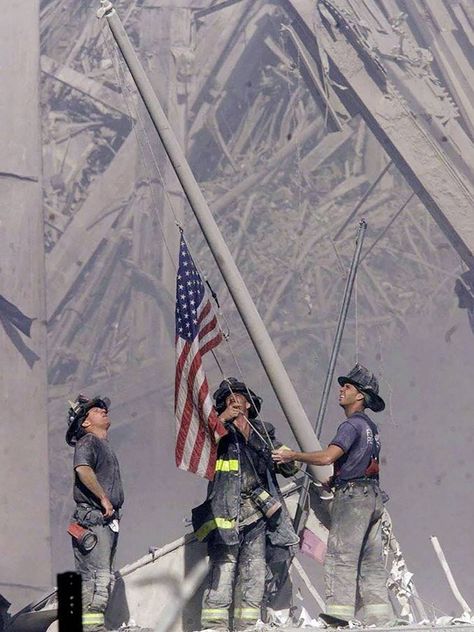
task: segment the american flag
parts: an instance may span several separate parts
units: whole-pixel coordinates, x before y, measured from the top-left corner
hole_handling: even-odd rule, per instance
[[[227,432],[218,418],[212,403],[207,380],[202,363],[202,356],[220,343],[222,339],[217,320],[203,283],[190,254],[183,235],[181,235],[176,291],[176,357],[175,402],[176,429],[177,435],[175,455],[178,468],[192,472],[212,480],[214,473],[218,440]]]

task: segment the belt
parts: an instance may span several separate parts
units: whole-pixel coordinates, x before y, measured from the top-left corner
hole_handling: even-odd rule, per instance
[[[77,505],[75,506],[88,509],[102,513],[102,509],[101,507],[97,507],[90,504],[88,503],[80,502],[75,504]],[[110,521],[114,519],[116,519],[120,520],[121,516],[121,508],[114,508],[114,512],[113,517],[107,520]]]
[[[334,487],[337,490],[347,486],[362,485],[370,484],[373,485],[379,485],[379,480],[375,477],[359,477],[359,478],[347,480],[339,481],[335,482]]]

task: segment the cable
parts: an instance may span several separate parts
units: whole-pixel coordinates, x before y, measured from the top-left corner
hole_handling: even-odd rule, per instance
[[[356,270],[355,277],[354,297],[355,315],[355,363],[358,364],[359,360],[359,332],[358,309],[358,270]]]

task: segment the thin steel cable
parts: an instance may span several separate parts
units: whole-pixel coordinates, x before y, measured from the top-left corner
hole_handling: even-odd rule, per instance
[[[376,238],[365,253],[360,262],[361,263],[369,256],[372,251],[379,242],[385,235],[394,222],[395,222],[407,206],[416,193],[412,192],[411,194],[396,213],[393,216],[381,232]]]
[[[321,236],[321,240],[325,237],[329,240],[335,254],[336,260],[342,274],[345,276],[346,272],[340,256],[335,243],[329,231],[325,231]],[[299,89],[299,81],[301,74],[301,65],[300,52],[298,46],[297,49],[297,64],[296,64],[298,72],[297,83],[297,89]],[[301,155],[301,146],[298,144],[297,151],[297,169],[300,176],[301,183],[303,180],[300,167]],[[291,56],[287,51],[284,39],[280,31],[280,39],[283,50],[286,57],[291,58]],[[287,67],[285,66],[289,96],[291,99],[292,93],[291,95],[289,75]],[[328,107],[326,107],[324,119],[324,127],[327,127]],[[329,93],[327,95],[329,99]],[[299,204],[300,206],[300,199]]]
[[[354,293],[355,317],[355,363],[357,364],[359,361],[359,322],[358,315],[359,317],[358,310],[358,270],[356,270],[354,282],[355,282]]]
[[[321,239],[327,238],[329,241],[334,252],[337,264],[343,277],[347,274],[333,238],[328,230],[321,235]],[[297,145],[297,169],[299,177],[298,198],[298,207],[300,210],[301,202],[301,185],[303,181],[303,176],[301,172],[301,146]],[[297,89],[299,89],[299,83],[301,75],[301,61],[299,48],[296,45],[297,53],[297,61],[296,65],[297,71]],[[284,27],[280,31],[280,44],[286,57],[291,59],[291,56],[287,50],[285,39],[283,36]],[[287,80],[289,99],[291,99],[290,78],[288,67],[285,64],[285,72]],[[327,105],[324,118],[324,127],[327,128],[328,110]],[[319,216],[316,213],[316,216],[319,220]],[[329,99],[329,91],[327,95]]]

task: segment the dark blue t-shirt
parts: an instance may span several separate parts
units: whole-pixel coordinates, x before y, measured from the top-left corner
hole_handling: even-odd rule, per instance
[[[344,455],[339,458],[334,464],[336,481],[348,481],[363,477],[371,459],[374,447],[377,457],[380,451],[380,441],[377,427],[365,413],[359,412],[353,414],[339,425],[335,438],[329,443],[339,447],[344,451]],[[371,429],[374,428],[375,432]]]

